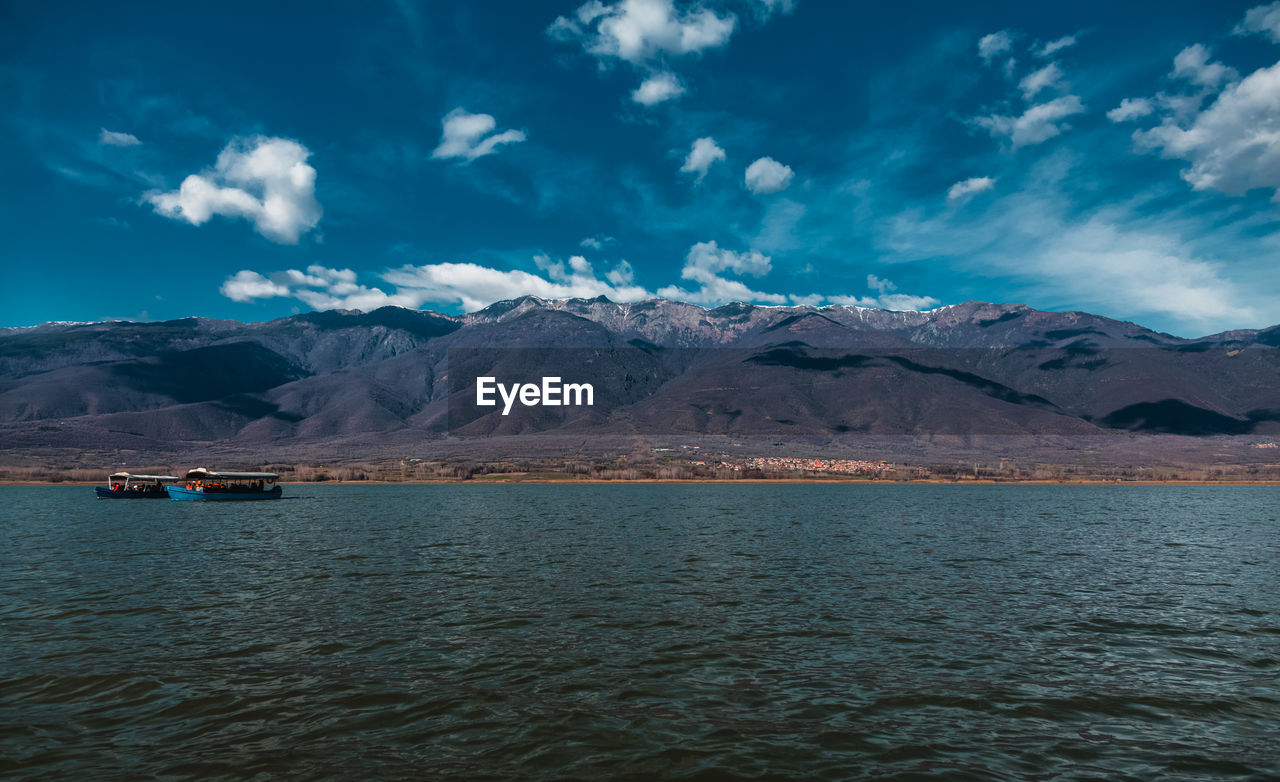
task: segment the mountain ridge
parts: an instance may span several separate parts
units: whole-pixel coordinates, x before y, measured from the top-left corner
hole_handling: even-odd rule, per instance
[[[1126,432],[1244,435],[1280,433],[1280,326],[1186,339],[1085,312],[1053,313],[1015,304],[964,302],[918,313],[842,306],[765,306],[737,303],[711,308],[660,299],[623,304],[600,298],[553,300],[521,297],[458,316],[396,307],[359,311],[318,311],[251,324],[195,317],[151,323],[52,324],[0,331],[0,434],[21,448],[93,443],[152,448],[168,443],[222,443],[229,447],[326,441],[336,445],[395,431],[424,438],[561,433],[640,434],[651,432],[799,436],[1053,433],[1108,436]],[[587,414],[472,420],[451,427],[451,414],[468,389],[450,383],[449,356],[481,372],[492,358],[509,374],[536,377],[563,359],[565,377],[585,371],[599,384],[604,403]]]

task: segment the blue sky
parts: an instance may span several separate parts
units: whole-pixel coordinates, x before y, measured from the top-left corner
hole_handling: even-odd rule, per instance
[[[398,1],[381,3],[134,3],[121,6],[6,3],[0,13],[0,128],[4,132],[1,325],[112,319],[157,320],[191,315],[256,321],[316,308],[398,305],[459,312],[525,293],[634,300],[658,295],[699,303],[838,304],[921,310],[972,299],[1095,312],[1187,336],[1280,323],[1280,3],[843,3],[773,0],[457,3]]]

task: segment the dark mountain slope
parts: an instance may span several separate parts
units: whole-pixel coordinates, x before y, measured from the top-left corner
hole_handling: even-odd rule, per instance
[[[538,433],[598,435],[691,432],[734,435],[1175,433],[1196,435],[1280,433],[1280,328],[1235,331],[1188,340],[1086,313],[1044,313],[1021,305],[968,302],[928,312],[893,312],[852,307],[767,307],[733,304],[713,309],[661,300],[621,304],[604,299],[548,301],[525,296],[458,317],[389,307],[370,312],[315,312],[263,323],[242,324],[193,318],[163,323],[50,324],[30,329],[0,329],[0,433],[24,443],[51,441],[222,443],[235,448],[262,444],[376,442],[379,437],[499,436]],[[477,375],[530,383],[550,375],[595,387],[592,408],[540,408],[509,416],[474,405]]]

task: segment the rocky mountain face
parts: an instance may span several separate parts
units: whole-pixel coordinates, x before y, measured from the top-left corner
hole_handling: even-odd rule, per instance
[[[12,449],[92,443],[120,448],[221,443],[228,446],[353,441],[384,433],[418,433],[423,438],[549,433],[843,435],[864,434],[1099,434],[1121,432],[1273,435],[1280,432],[1280,326],[1188,340],[1086,313],[1037,312],[1022,305],[970,302],[921,313],[842,307],[768,307],[736,304],[710,309],[661,299],[622,305],[603,299],[548,301],[526,297],[457,317],[390,307],[367,313],[331,311],[250,324],[194,318],[158,323],[53,324],[0,331],[0,434]],[[565,408],[503,418],[496,410],[467,408],[476,375],[488,373],[525,382],[550,374],[596,385],[597,404],[588,410]]]

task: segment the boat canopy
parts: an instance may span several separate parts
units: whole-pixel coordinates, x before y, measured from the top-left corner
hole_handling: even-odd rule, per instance
[[[180,480],[177,476],[148,475],[132,474],[125,472],[119,472],[109,476],[109,480],[145,481],[164,482],[176,482]]]
[[[212,471],[205,468],[196,468],[186,473],[185,480],[254,480],[275,481],[279,478],[278,474],[262,472],[232,472]]]

